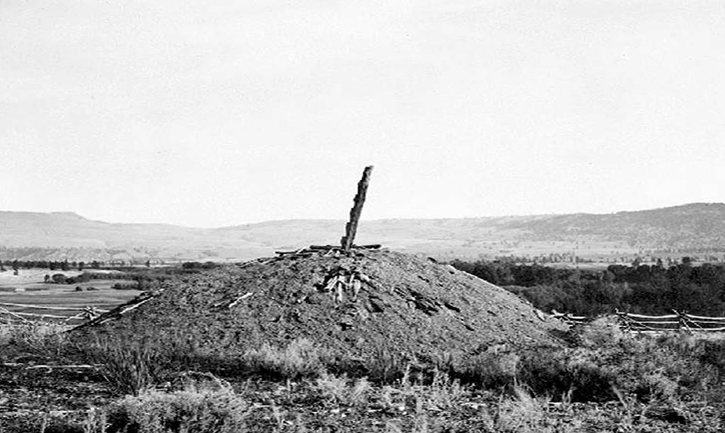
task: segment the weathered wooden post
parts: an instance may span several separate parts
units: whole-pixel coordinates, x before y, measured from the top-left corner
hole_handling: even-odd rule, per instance
[[[365,199],[366,193],[368,187],[373,166],[368,166],[364,169],[362,177],[358,184],[357,194],[354,198],[354,204],[350,212],[350,218],[346,226],[345,234],[341,239],[341,247],[344,252],[349,252],[353,245],[358,225]]]

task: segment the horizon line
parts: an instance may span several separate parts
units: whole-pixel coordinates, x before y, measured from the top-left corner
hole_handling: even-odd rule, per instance
[[[210,227],[203,227],[163,222],[113,222],[89,218],[82,215],[75,211],[26,211],[0,210],[0,213],[53,215],[71,215],[89,221],[113,225],[160,225],[194,229],[211,230],[278,222],[307,221],[316,221],[343,222],[347,219],[337,218],[282,218]],[[362,221],[393,221],[416,220],[461,220],[534,217],[577,215],[612,215],[623,213],[643,212],[698,205],[725,205],[723,202],[691,202],[683,204],[642,209],[595,213],[589,212],[549,213],[512,214],[493,216],[436,217],[397,217],[365,219],[363,215]]]

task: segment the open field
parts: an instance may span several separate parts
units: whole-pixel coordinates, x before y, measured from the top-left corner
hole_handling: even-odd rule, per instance
[[[111,288],[120,281],[111,279],[98,279],[72,284],[51,284],[43,282],[46,275],[62,274],[69,278],[76,277],[82,273],[78,271],[50,271],[46,269],[22,269],[17,276],[10,271],[0,272],[0,307],[15,313],[27,313],[40,315],[47,314],[70,317],[76,314],[78,309],[89,307],[104,309],[110,309],[126,302],[139,295],[142,291],[129,289],[120,290]],[[29,306],[52,307],[52,310],[41,308],[33,308]]]
[[[55,288],[57,285],[44,283],[44,279],[45,275],[62,274],[68,277],[75,277],[83,272],[77,271],[51,271],[47,269],[34,269],[21,269],[16,276],[10,269],[4,272],[0,272],[0,292],[15,291],[25,291],[46,290]]]

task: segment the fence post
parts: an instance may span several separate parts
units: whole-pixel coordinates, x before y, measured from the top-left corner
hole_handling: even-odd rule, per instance
[[[678,331],[686,330],[687,332],[691,334],[693,333],[691,329],[686,322],[686,316],[685,318],[686,313],[682,313],[678,311],[673,309],[672,311],[678,316]]]
[[[629,322],[626,318],[626,313],[622,312],[617,309],[615,309],[615,313],[617,316],[619,320],[620,328],[628,332],[631,332],[632,330]]]

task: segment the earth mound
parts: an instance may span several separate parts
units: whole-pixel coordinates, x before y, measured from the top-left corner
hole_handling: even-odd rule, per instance
[[[445,264],[393,251],[356,248],[348,255],[333,251],[283,255],[274,259],[262,259],[206,271],[169,283],[155,296],[125,307],[126,314],[108,313],[84,328],[82,333],[112,333],[123,342],[156,337],[164,333],[181,333],[197,347],[210,351],[221,357],[232,357],[266,343],[282,348],[297,338],[305,338],[340,356],[356,358],[383,352],[421,358],[447,353],[463,355],[478,353],[490,347],[503,344],[512,347],[559,344],[556,332],[565,330],[562,324],[538,311],[530,304],[507,291]]]

